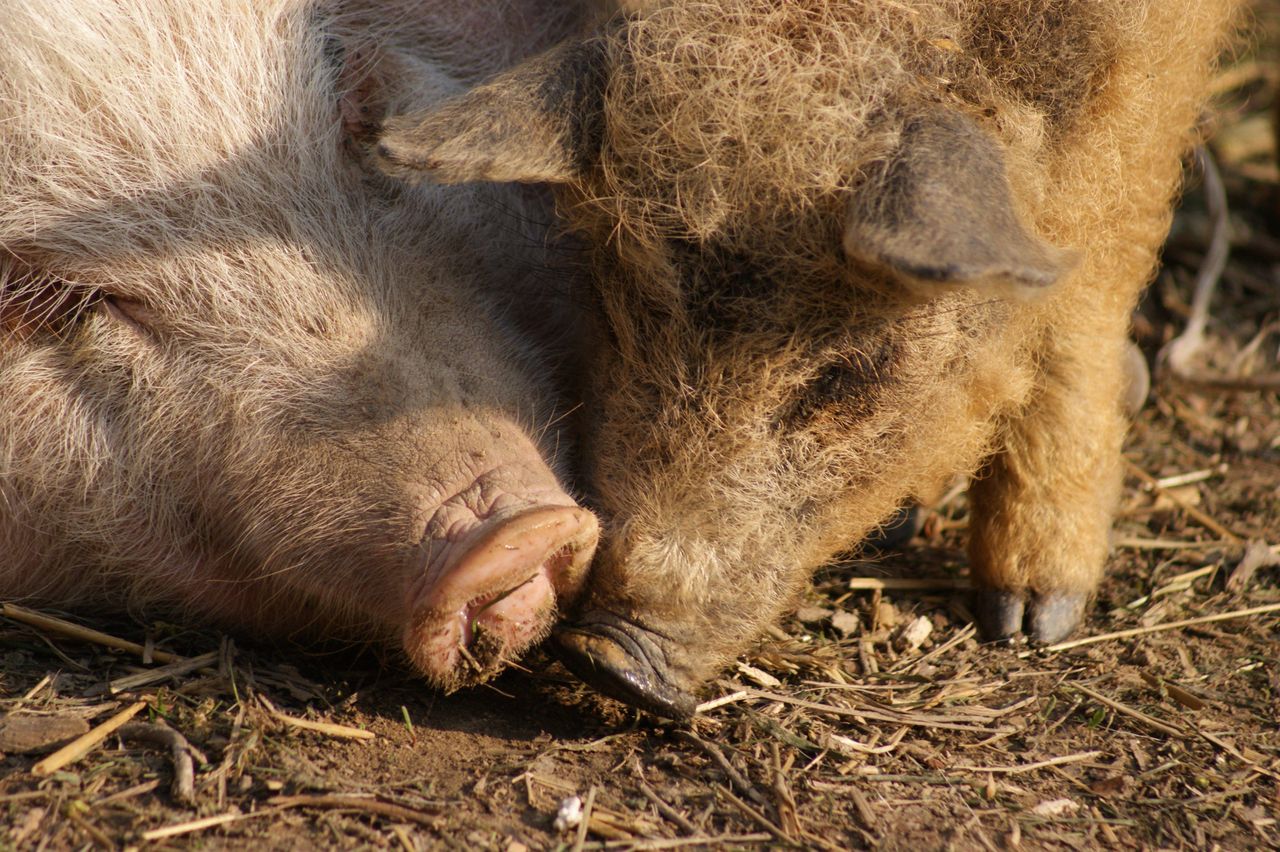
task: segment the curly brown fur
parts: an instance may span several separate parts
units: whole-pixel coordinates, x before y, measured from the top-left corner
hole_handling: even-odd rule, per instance
[[[1129,311],[1153,269],[1210,71],[1237,4],[1228,0],[913,0],[909,2],[719,0],[643,4],[602,34],[605,82],[599,112],[586,123],[601,141],[585,168],[566,158],[560,174],[562,214],[594,244],[601,330],[584,464],[608,533],[593,576],[593,606],[648,625],[672,647],[674,680],[696,685],[788,606],[812,570],[853,544],[907,499],[929,501],[955,473],[976,473],[971,555],[975,577],[988,590],[1022,596],[1063,623],[1098,582],[1119,481],[1123,347]],[[480,177],[496,149],[519,177],[519,145],[506,137],[467,153],[449,145],[466,134],[466,95],[444,117],[428,111],[394,125],[380,142],[389,158],[421,142],[450,180]],[[923,126],[949,130],[972,151],[996,150],[1000,180],[966,184],[966,169],[929,166],[951,155]],[[902,239],[858,252],[877,229],[851,230],[851,219],[888,201],[906,168],[905,206],[870,215]],[[962,255],[920,269],[895,250],[938,229],[948,236],[937,244]],[[486,89],[527,90],[523,68]],[[920,199],[943,199],[927,218],[910,213]],[[535,108],[514,98],[504,107],[516,116]]]

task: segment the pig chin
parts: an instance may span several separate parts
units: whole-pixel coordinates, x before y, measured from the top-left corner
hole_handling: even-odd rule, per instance
[[[410,595],[410,617],[403,636],[404,647],[413,663],[436,685],[448,691],[482,682],[496,675],[509,662],[548,635],[558,608],[567,606],[579,593],[598,539],[597,519],[556,488],[522,494],[504,491],[491,474],[440,507],[428,524],[418,578]]]

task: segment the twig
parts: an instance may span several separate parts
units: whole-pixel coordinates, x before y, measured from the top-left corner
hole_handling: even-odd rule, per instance
[[[176,800],[184,804],[195,804],[193,757],[203,765],[208,762],[204,754],[192,746],[181,733],[161,724],[131,723],[121,727],[119,735],[126,740],[139,740],[169,747],[174,767],[174,777],[172,787],[172,794]]]
[[[769,832],[738,835],[700,835],[683,838],[640,840],[610,841],[593,848],[624,848],[628,850],[665,850],[705,844],[708,848],[731,844],[771,842],[774,838]]]
[[[709,755],[725,773],[733,785],[743,794],[759,805],[764,806],[767,802],[763,795],[733,766],[717,746],[700,738],[691,732],[687,731],[679,731],[678,736],[688,742],[697,746]]]
[[[1156,485],[1162,489],[1169,489],[1198,483],[1206,481],[1214,476],[1224,472],[1228,466],[1224,465],[1161,478],[1156,481]]]
[[[759,690],[750,690],[751,696],[800,707],[822,713],[865,720],[881,721],[908,726],[960,731],[973,731],[989,734],[1015,730],[1009,727],[989,728],[976,725],[953,722],[948,720],[956,717],[934,717],[924,714],[905,712],[895,713],[888,706],[875,710],[864,708],[851,708],[809,701],[781,693],[775,693]]]
[[[45,675],[40,681],[21,697],[15,700],[8,710],[6,714],[11,715],[29,701],[43,689],[51,683],[52,679],[52,675]]]
[[[1149,539],[1133,537],[1120,537],[1113,542],[1113,546],[1118,549],[1145,550],[1171,550],[1204,549],[1221,547],[1221,541],[1185,541],[1165,539]]]
[[[772,834],[779,840],[790,845],[799,845],[797,840],[789,836],[778,826],[771,821],[762,813],[753,808],[748,804],[740,799],[726,788],[721,787],[720,792],[733,804]]]
[[[1138,671],[1140,677],[1150,686],[1165,693],[1176,702],[1189,709],[1196,711],[1203,710],[1209,703],[1192,694],[1173,683],[1151,674],[1146,671]]]
[[[596,795],[598,789],[593,785],[589,790],[585,799],[580,823],[579,823],[574,843],[572,847],[572,852],[582,852],[590,824],[591,813]]]
[[[847,588],[852,591],[910,591],[955,590],[972,589],[972,582],[967,578],[951,578],[947,577],[927,578],[895,578],[856,577],[848,579]]]
[[[213,651],[208,653],[162,666],[146,671],[113,680],[104,687],[100,686],[89,694],[105,692],[114,695],[122,692],[135,690],[170,678],[182,676],[201,668],[213,666],[219,661],[220,651]]]
[[[376,739],[376,734],[370,731],[332,723],[318,722],[299,718],[287,715],[280,711],[267,699],[260,695],[258,697],[273,718],[287,725],[301,729],[321,733],[338,738],[360,740],[369,740]]]
[[[800,822],[794,796],[786,780],[786,774],[783,769],[778,744],[775,740],[770,744],[773,767],[773,788],[776,799],[774,805],[779,824],[789,836],[803,837],[806,833]]]
[[[33,766],[31,772],[37,776],[47,776],[84,757],[112,733],[121,727],[147,706],[147,701],[138,701],[113,716],[105,722],[87,732]]]
[[[126,800],[155,790],[160,784],[159,778],[148,781],[102,797],[91,802],[93,807],[98,807]]]
[[[40,613],[9,603],[0,604],[0,614],[13,620],[79,640],[134,653],[143,656],[146,651],[144,646],[60,619]],[[153,649],[152,658],[161,663],[178,662],[186,659],[178,655]]]
[[[955,771],[976,772],[998,774],[1020,774],[1050,767],[1080,762],[1101,756],[1105,753],[1097,750],[1058,757],[1023,765],[1000,767],[961,766],[950,767]]]
[[[1020,652],[1017,657],[1025,658],[1045,653],[1053,653],[1119,639],[1129,638],[1204,624],[1226,621],[1280,611],[1280,604],[1271,604],[1257,607],[1195,618],[1102,634],[1071,641],[1059,643],[1035,650]]]
[[[1133,463],[1126,460],[1126,464],[1131,473],[1154,491],[1158,492],[1172,502],[1198,522],[1227,542],[1238,545],[1242,543],[1241,538],[1218,522],[1213,518],[1198,508],[1183,500],[1171,491],[1162,488],[1156,479]]]
[[[237,813],[231,813],[189,821],[143,832],[140,837],[144,840],[159,840],[196,832],[213,827],[252,818],[274,814],[275,810],[263,810],[245,814]]]
[[[436,815],[375,799],[356,796],[336,795],[298,795],[296,796],[280,796],[267,800],[267,804],[281,809],[294,808],[312,808],[358,810],[395,820],[411,822],[429,826],[436,826],[438,822]]]
[[[647,783],[641,775],[642,770],[637,760],[633,765],[639,789],[643,795],[653,803],[659,814],[673,823],[690,835],[698,835],[698,829],[690,821],[662,799]]]
[[[1120,713],[1140,721],[1153,729],[1174,737],[1186,737],[1186,732],[1162,722],[1140,711],[1105,696],[1093,690],[1078,684],[1072,683],[1067,685]]]
[[[1204,191],[1208,212],[1213,222],[1213,229],[1208,250],[1196,277],[1188,322],[1183,332],[1164,346],[1157,355],[1157,364],[1168,369],[1169,373],[1178,378],[1194,378],[1190,363],[1204,346],[1211,298],[1226,266],[1230,251],[1230,228],[1227,196],[1217,165],[1207,150],[1202,146],[1195,151],[1204,175]]]
[[[737,702],[750,697],[749,693],[742,691],[737,691],[708,701],[698,705],[695,709],[695,714],[702,714],[726,705]]]

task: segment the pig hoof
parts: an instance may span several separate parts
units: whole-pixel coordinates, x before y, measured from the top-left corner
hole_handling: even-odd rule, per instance
[[[695,714],[696,702],[692,695],[672,682],[672,674],[662,645],[668,640],[632,622],[605,612],[595,611],[586,614],[575,623],[558,626],[553,635],[562,662],[578,677],[604,694],[662,717],[684,721]]]
[[[982,589],[975,594],[975,613],[980,629],[988,641],[1009,641],[1021,632],[1024,615],[1024,600],[1022,594],[996,589]]]
[[[863,548],[875,552],[885,552],[899,549],[920,532],[924,521],[924,514],[918,506],[911,505],[900,508],[882,525],[863,541]]]
[[[1026,631],[1032,643],[1039,645],[1050,645],[1063,640],[1073,632],[1083,618],[1086,602],[1086,595],[1080,593],[1062,592],[1055,592],[1035,597],[1028,613]]]
[[[1070,635],[1079,623],[1084,613],[1087,596],[1081,593],[1057,592],[1041,594],[1014,592],[996,589],[987,589],[976,592],[975,612],[980,628],[988,641],[1008,641],[1023,633],[1032,644],[1047,645],[1058,642]]]

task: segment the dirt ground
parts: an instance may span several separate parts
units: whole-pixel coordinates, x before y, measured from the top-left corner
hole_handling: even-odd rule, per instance
[[[548,658],[536,656],[489,686],[448,697],[431,692],[395,662],[352,648],[304,653],[162,622],[94,621],[81,615],[46,613],[145,647],[126,652],[6,608],[0,634],[0,849],[178,848],[629,849],[796,847],[831,849],[1239,849],[1280,847],[1280,251],[1280,182],[1273,139],[1280,1],[1267,0],[1258,11],[1259,37],[1222,76],[1212,153],[1225,178],[1232,254],[1210,307],[1206,344],[1188,368],[1194,381],[1160,376],[1126,446],[1130,469],[1108,577],[1077,641],[1049,651],[977,643],[965,597],[964,494],[957,488],[904,551],[824,571],[803,607],[714,685],[707,698],[722,700],[688,726],[665,723],[588,692]],[[1135,336],[1149,358],[1187,325],[1195,276],[1205,265],[1217,215],[1195,168],[1156,283],[1135,320]],[[40,765],[57,746],[133,707],[138,715],[80,759],[61,767]],[[586,815],[574,828],[554,825],[563,801],[577,796]]]

